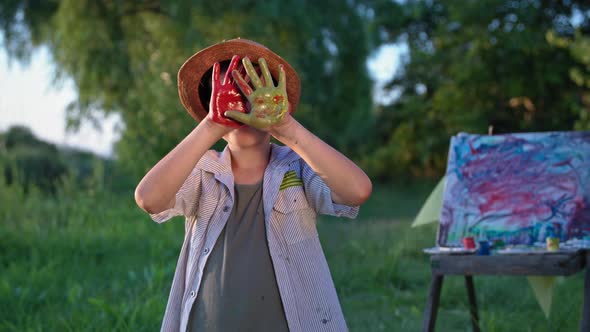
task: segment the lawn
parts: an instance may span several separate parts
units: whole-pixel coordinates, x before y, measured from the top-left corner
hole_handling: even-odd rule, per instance
[[[103,191],[81,191],[65,184],[54,199],[35,192],[25,195],[21,189],[0,184],[0,331],[155,331],[159,329],[184,231],[182,218],[160,225],[154,223],[134,205],[132,194],[113,194]],[[325,217],[319,221],[320,235],[345,314],[351,331],[420,331],[430,277],[427,258],[420,250],[434,243],[436,230],[434,225],[413,229],[408,225],[428,192],[429,185],[389,186],[382,185],[377,187],[370,201],[364,206],[358,219],[353,221]],[[579,323],[583,280],[580,275],[564,279],[557,285],[551,318],[545,319],[524,277],[487,277],[475,278],[483,331],[576,331]],[[462,278],[453,277],[445,279],[437,325],[439,331],[469,331],[467,299]]]

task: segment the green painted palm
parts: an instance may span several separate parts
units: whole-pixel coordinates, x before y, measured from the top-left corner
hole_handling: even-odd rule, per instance
[[[288,99],[286,89],[286,79],[283,66],[279,64],[279,79],[278,86],[275,87],[267,64],[264,58],[260,58],[258,61],[264,82],[261,80],[248,57],[243,58],[244,67],[252,83],[253,89],[236,70],[232,71],[233,76],[240,89],[250,102],[251,108],[250,113],[246,114],[234,111],[229,111],[225,112],[225,116],[261,130],[265,130],[281,122],[289,110]]]

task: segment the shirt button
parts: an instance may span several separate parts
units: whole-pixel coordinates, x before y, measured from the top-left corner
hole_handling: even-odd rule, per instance
[[[228,212],[230,208],[229,206],[224,206],[223,208],[223,212]]]
[[[191,297],[195,297],[195,291],[193,291],[195,290],[191,291],[190,295]]]
[[[205,254],[208,254],[209,250],[209,248],[205,248],[204,251]]]
[[[322,318],[322,323],[325,324],[327,324],[328,320],[324,318],[323,320]]]

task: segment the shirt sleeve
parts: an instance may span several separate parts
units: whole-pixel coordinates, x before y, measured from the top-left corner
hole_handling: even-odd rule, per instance
[[[175,196],[175,203],[173,207],[167,210],[154,214],[150,214],[150,216],[155,222],[162,223],[176,216],[190,216],[196,213],[201,191],[201,178],[202,172],[200,168],[195,167],[186,179],[178,191]]]
[[[301,160],[302,166],[302,175],[306,196],[309,203],[316,212],[320,214],[342,217],[355,218],[358,214],[359,210],[359,206],[351,206],[339,204],[333,202],[330,189],[323,180],[305,161]]]

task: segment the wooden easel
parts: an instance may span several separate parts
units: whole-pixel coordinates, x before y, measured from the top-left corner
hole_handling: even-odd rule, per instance
[[[423,327],[424,332],[434,332],[440,297],[444,276],[451,275],[461,275],[465,277],[465,281],[469,303],[470,314],[473,331],[480,332],[479,321],[473,277],[475,275],[537,276],[567,276],[572,275],[585,269],[583,304],[580,331],[585,332],[590,331],[590,254],[588,250],[580,250],[572,253],[521,254],[481,256],[475,255],[432,254],[430,258],[432,277],[427,304],[425,309]]]

